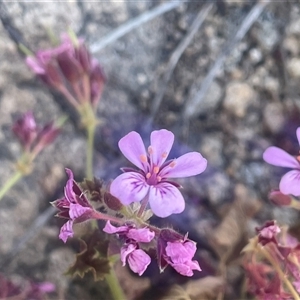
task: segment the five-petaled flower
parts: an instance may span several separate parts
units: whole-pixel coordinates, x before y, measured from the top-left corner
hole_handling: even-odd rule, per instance
[[[164,129],[151,132],[150,145],[147,152],[141,137],[137,132],[131,132],[124,137],[119,142],[119,147],[124,156],[141,170],[138,171],[130,168],[123,168],[124,173],[117,177],[112,183],[110,189],[111,194],[120,199],[123,204],[127,205],[133,202],[138,202],[147,197],[151,208],[154,214],[160,217],[166,217],[172,214],[180,213],[184,210],[185,204],[183,197],[177,188],[181,186],[169,180],[169,178],[176,178],[193,176],[201,173],[206,169],[207,161],[200,153],[192,152],[185,154],[176,159],[166,161],[174,141],[174,134],[167,130]]]
[[[59,209],[57,216],[68,219],[68,221],[62,226],[60,231],[59,238],[66,243],[66,242],[69,237],[73,237],[74,234],[73,229],[73,223],[80,223],[86,221],[90,219],[97,219],[97,213],[89,203],[86,197],[82,192],[77,184],[74,180],[73,172],[69,169],[66,169],[66,172],[69,177],[64,192],[65,196],[61,199],[57,200],[52,203],[55,207]]]
[[[300,156],[294,157],[278,147],[273,146],[266,149],[263,155],[263,159],[268,163],[277,166],[289,168],[294,169],[286,173],[281,179],[279,187],[281,192],[284,194],[290,194],[296,196],[300,196]],[[300,146],[300,126],[296,132],[297,138]]]
[[[121,260],[124,267],[126,264],[126,259],[130,268],[133,272],[137,273],[141,276],[145,271],[151,261],[150,257],[144,250],[140,249],[139,243],[148,243],[155,237],[155,233],[146,227],[142,228],[136,228],[132,225],[124,225],[116,227],[111,224],[108,220],[103,230],[103,231],[109,234],[117,234],[119,238],[125,242],[121,248]]]

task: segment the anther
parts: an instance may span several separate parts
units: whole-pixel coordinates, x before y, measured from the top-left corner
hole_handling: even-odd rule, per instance
[[[165,158],[167,157],[168,153],[167,152],[163,152],[162,157]]]
[[[158,168],[157,166],[153,168],[153,171],[156,175],[159,171],[159,166]]]
[[[146,176],[147,180],[148,179],[151,177],[151,173],[147,173]]]
[[[160,182],[162,178],[159,176],[157,176],[157,182]]]
[[[146,155],[140,155],[140,160],[145,163],[147,162],[147,159]]]

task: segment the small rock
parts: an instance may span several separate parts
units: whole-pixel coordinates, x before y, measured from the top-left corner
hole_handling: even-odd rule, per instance
[[[254,48],[250,50],[249,55],[251,62],[257,64],[255,63],[259,63],[262,60],[263,56],[261,50],[257,48]]]
[[[251,103],[252,102],[256,100],[256,94],[255,92],[249,84],[241,82],[232,82],[227,86],[225,99],[224,100],[224,107],[236,116],[242,118],[246,115],[247,109]]]
[[[201,151],[200,151],[203,155],[209,162],[211,165],[216,166],[220,166],[223,164],[222,147],[222,143],[220,135],[216,134],[214,135],[207,135],[203,137]]]
[[[270,19],[272,20],[260,21],[259,24],[260,26],[253,29],[253,35],[257,40],[262,48],[266,50],[267,51],[271,51],[278,41],[279,39],[279,34],[276,28],[276,26],[274,26],[274,19]]]
[[[283,49],[289,52],[294,56],[297,56],[299,53],[299,48],[300,42],[295,37],[291,36],[287,37],[286,37],[283,42]]]
[[[284,118],[282,105],[279,103],[268,103],[265,107],[263,115],[264,119],[264,121],[269,130],[274,134],[279,132],[283,126],[285,121],[285,118]]]
[[[49,279],[53,282],[58,286],[63,289],[67,288],[68,284],[70,280],[71,279],[66,276],[62,276],[73,263],[75,261],[75,257],[74,252],[70,249],[65,247],[61,247],[52,251],[49,255],[48,261],[49,263],[48,269]]]
[[[193,114],[194,115],[198,114],[200,115],[204,115],[214,110],[220,102],[221,100],[222,94],[222,90],[220,86],[217,82],[213,82],[205,96],[200,103],[198,103]],[[195,84],[194,86],[193,84],[190,94],[190,98],[194,98],[196,94],[199,90],[199,84]]]
[[[292,78],[300,78],[300,59],[295,57],[295,58],[290,59],[287,63],[287,69],[289,73]]]
[[[207,190],[209,198],[210,203],[216,207],[224,202],[228,197],[230,193],[230,188],[231,186],[230,181],[227,175],[223,173],[219,172],[218,172],[211,176],[208,186],[207,184]]]
[[[298,18],[293,21],[292,21],[290,25],[288,26],[287,31],[289,34],[300,35],[300,19]]]

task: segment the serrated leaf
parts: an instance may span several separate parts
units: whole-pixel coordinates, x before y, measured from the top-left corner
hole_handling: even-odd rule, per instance
[[[96,229],[92,233],[85,236],[79,239],[80,245],[80,252],[76,255],[76,259],[73,265],[67,270],[66,275],[74,276],[80,276],[82,279],[86,273],[91,272],[93,275],[95,281],[102,280],[106,274],[110,273],[110,265],[109,260],[107,256],[108,245],[108,241],[104,239],[103,235],[98,231],[100,230]]]
[[[92,180],[84,179],[84,181],[80,183],[80,186],[83,190],[88,192],[89,194],[89,198],[91,201],[98,202],[103,202],[103,197],[102,193],[103,181],[100,179],[95,178]]]

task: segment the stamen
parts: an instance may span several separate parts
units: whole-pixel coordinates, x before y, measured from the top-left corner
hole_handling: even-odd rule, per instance
[[[148,148],[148,152],[150,155],[153,154],[154,151],[152,146],[149,146]]]
[[[151,177],[151,173],[147,173],[146,176],[147,180],[148,179]]]
[[[159,176],[157,176],[157,181],[160,182],[162,178]]]
[[[153,168],[153,171],[156,175],[159,171],[159,166],[158,168],[157,166]]]
[[[140,155],[140,160],[144,163],[148,162],[147,161],[147,159],[146,155]]]
[[[299,163],[300,161],[300,156],[299,154],[296,158],[298,161]]]
[[[167,157],[168,153],[167,152],[163,152],[162,157],[165,158]]]

